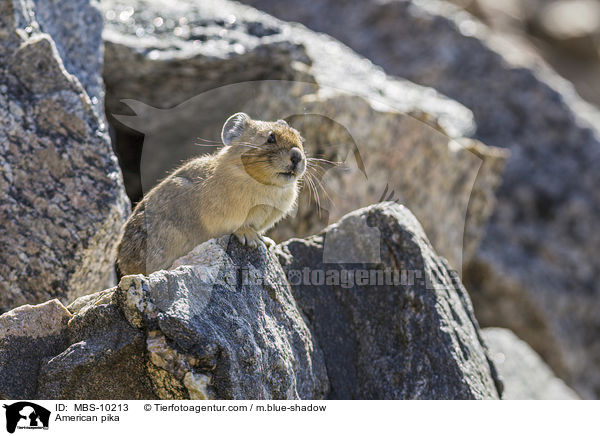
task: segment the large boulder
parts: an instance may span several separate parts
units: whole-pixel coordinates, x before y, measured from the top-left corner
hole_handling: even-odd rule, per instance
[[[467,293],[444,259],[436,255],[414,216],[405,208],[391,202],[354,212],[321,234],[305,240],[295,239],[268,251],[263,245],[256,249],[243,248],[235,238],[224,237],[207,241],[176,261],[171,269],[146,276],[124,276],[118,286],[77,299],[66,308],[55,301],[38,306],[23,306],[0,316],[0,397],[9,398],[74,399],[186,399],[453,398],[499,398],[499,385],[479,333]],[[338,282],[310,283],[298,279],[305,274],[337,274]],[[391,284],[364,281],[366,270],[393,274]]]
[[[322,354],[297,308],[284,274],[275,256],[264,249],[257,252],[241,247],[235,238],[225,237],[205,243],[177,262],[178,267],[170,271],[161,271],[148,276],[125,276],[117,287],[79,298],[66,308],[54,301],[40,306],[23,306],[0,316],[0,362],[1,366],[0,395],[7,398],[73,399],[300,399],[324,398],[329,388]],[[260,283],[244,279],[260,275]]]
[[[465,282],[472,295],[478,317],[483,325],[508,327],[533,346],[556,371],[587,398],[600,395],[600,349],[596,344],[600,326],[600,285],[596,279],[600,274],[600,257],[596,256],[600,235],[595,229],[600,219],[600,171],[600,115],[577,96],[572,87],[543,64],[529,62],[536,57],[520,50],[518,45],[489,34],[475,18],[445,2],[396,0],[357,2],[342,0],[323,0],[298,7],[290,0],[247,0],[246,2],[286,20],[298,21],[317,31],[326,32],[383,67],[385,71],[433,88],[471,108],[477,126],[474,136],[489,145],[509,148],[511,152],[498,196],[498,202],[479,250],[465,273]]]
[[[556,377],[552,371],[536,352],[526,343],[517,337],[512,331],[502,328],[485,328],[480,332],[489,350],[489,354],[497,369],[504,388],[502,398],[506,400],[570,400],[579,399],[579,396],[560,379]]]
[[[101,66],[102,62],[101,28],[102,17],[98,9],[87,1],[31,2],[12,0],[0,4],[0,199],[0,313],[26,303],[39,303],[54,297],[67,301],[84,294],[110,285],[119,230],[130,209],[117,160],[112,151],[102,110]],[[76,32],[76,28],[84,26],[86,31]]]
[[[106,52],[104,76],[107,86],[107,112],[116,131],[117,147],[133,164],[124,166],[129,188],[138,197],[184,159],[215,150],[198,137],[218,142],[221,125],[232,112],[246,111],[255,119],[286,119],[305,136],[308,154],[345,164],[349,172],[323,164],[313,171],[322,209],[317,208],[308,188],[303,191],[295,216],[275,228],[271,236],[279,241],[295,236],[312,235],[350,211],[389,198],[405,203],[419,219],[437,250],[461,273],[462,257],[473,253],[490,212],[506,155],[476,141],[454,141],[449,138],[472,134],[471,114],[466,108],[428,89],[385,75],[382,71],[332,38],[280,21],[254,9],[224,0],[184,1],[113,0],[102,2],[107,20],[104,33]],[[144,133],[142,153],[140,139],[139,132]]]
[[[340,222],[327,228],[321,233],[307,239],[291,239],[280,246],[280,257],[299,306],[305,314],[324,353],[331,390],[329,398],[338,399],[497,399],[501,388],[495,375],[495,368],[488,358],[467,292],[445,259],[436,254],[415,217],[403,206],[388,201],[347,214]]]

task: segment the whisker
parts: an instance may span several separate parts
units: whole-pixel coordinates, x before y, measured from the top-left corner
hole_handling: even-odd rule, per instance
[[[316,178],[321,179],[325,176],[325,175],[326,174],[317,172],[316,169],[312,168],[307,168],[306,173],[311,175]]]
[[[318,164],[310,163],[309,162],[308,167],[320,170],[322,170],[324,173],[335,166],[332,166],[326,167]],[[351,168],[347,166],[337,165],[335,170],[346,172],[351,170]]]
[[[325,163],[333,165],[340,165],[344,162],[336,162],[325,159],[317,158],[313,157],[309,157],[308,159],[307,157],[307,161],[315,162],[316,161]]]
[[[320,219],[321,217],[321,211],[322,207],[321,206],[320,197],[318,191],[314,182],[313,176],[311,174],[307,174],[308,178],[307,179],[312,187],[314,198],[316,202],[317,208],[317,212]]]
[[[320,209],[318,205],[318,203],[316,199],[317,197],[316,195],[314,186],[312,182],[308,179],[307,179],[309,190],[310,196],[309,198],[316,203],[314,204],[317,205],[317,212],[320,218]]]
[[[326,168],[309,164],[307,166],[307,170],[315,172],[313,174],[321,179],[322,179],[330,168]],[[351,169],[348,167],[338,167],[339,170],[345,171],[349,171]]]
[[[335,203],[330,196],[327,191],[322,184],[320,180],[316,179],[316,181],[324,193],[331,204],[333,206],[335,206]]]
[[[303,181],[307,182],[306,183],[307,188],[309,189],[309,193],[311,197],[313,196],[313,194],[311,188],[311,183],[309,178],[307,177],[310,175],[306,174],[305,173],[306,178],[305,179],[303,175]],[[312,198],[310,198],[309,200],[310,201]]]
[[[330,163],[329,163],[310,161],[307,160],[307,165],[313,167],[321,169],[328,170],[333,168],[337,168],[343,170],[348,169],[348,167],[343,165],[343,162],[335,163],[336,164]]]
[[[307,163],[307,169],[313,170],[316,171],[320,171],[323,173],[319,173],[321,176],[325,174],[329,169],[330,168],[326,168],[319,166],[313,165],[309,163]]]
[[[211,143],[222,144],[222,141],[218,140],[213,140],[200,137],[198,137],[195,139],[202,141]]]

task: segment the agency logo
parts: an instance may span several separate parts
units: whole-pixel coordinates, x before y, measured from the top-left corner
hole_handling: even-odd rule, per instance
[[[51,412],[43,407],[31,402],[20,401],[9,405],[4,405],[6,418],[6,429],[10,434],[14,433],[16,429],[48,429],[50,416]]]

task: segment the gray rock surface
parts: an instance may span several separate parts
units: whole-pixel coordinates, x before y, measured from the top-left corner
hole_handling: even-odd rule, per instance
[[[414,216],[405,207],[388,202],[351,213],[324,233],[305,240],[293,239],[268,251],[263,245],[256,249],[242,248],[235,238],[224,237],[202,243],[165,272],[123,277],[118,287],[81,297],[66,308],[55,300],[39,306],[24,306],[0,316],[0,396],[8,398],[75,399],[270,399],[373,398],[498,398],[498,382],[480,336],[467,293],[444,259],[436,255]],[[346,282],[304,285],[297,272],[317,273],[325,268],[330,271],[350,270],[355,284],[347,287]],[[395,269],[405,272],[394,285],[363,283],[365,267],[376,270]]]
[[[76,299],[67,309],[54,300],[41,306],[24,306],[0,316],[0,396],[8,398],[73,399],[300,399],[324,398],[329,388],[322,355],[296,305],[282,270],[275,256],[264,249],[252,252],[226,237],[203,244],[178,261],[179,267],[170,271],[161,271],[148,276],[126,276],[117,287]]]
[[[146,278],[142,276],[128,276],[121,280],[119,297],[122,301],[123,310],[130,324],[147,331],[147,348],[150,359],[149,368],[155,389],[161,398],[178,398],[183,390],[191,398],[247,399],[316,399],[324,397],[328,389],[327,375],[321,351],[315,343],[309,329],[297,308],[284,274],[275,256],[264,249],[250,250],[240,245],[236,239],[228,236],[202,244],[176,263],[177,268],[168,272],[157,272]]]
[[[480,248],[465,274],[465,283],[471,294],[480,321],[483,325],[508,327],[534,347],[556,372],[586,397],[597,397],[600,393],[600,348],[596,345],[600,327],[600,286],[596,279],[600,274],[600,258],[596,255],[600,242],[600,234],[595,230],[600,219],[600,171],[600,115],[577,96],[572,87],[543,65],[530,65],[532,56],[519,52],[518,46],[491,36],[473,17],[444,2],[394,0],[359,2],[343,0],[325,0],[307,3],[300,8],[290,1],[248,0],[248,3],[284,19],[302,22],[314,30],[328,33],[383,67],[385,71],[433,88],[471,108],[477,127],[474,136],[489,145],[509,148],[511,153],[498,195],[498,201]]]
[[[0,159],[0,313],[25,303],[39,303],[55,296],[66,302],[77,296],[108,285],[113,271],[114,253],[121,225],[128,213],[129,204],[124,191],[119,167],[111,148],[103,116],[99,114],[92,100],[101,106],[101,80],[99,67],[102,63],[100,34],[101,16],[89,2],[27,2],[14,0],[1,3],[0,11]],[[75,34],[74,23],[85,14],[89,23],[85,32]],[[84,86],[92,93],[90,98]]]
[[[304,240],[293,239],[280,245],[280,258],[293,289],[294,297],[305,314],[324,353],[331,389],[329,398],[339,399],[498,399],[499,384],[495,383],[495,369],[488,359],[468,295],[455,272],[450,269],[447,262],[436,254],[415,217],[404,207],[394,203],[386,202],[353,212],[319,234]]]
[[[146,374],[146,341],[143,332],[130,326],[122,314],[120,306],[114,301],[115,288],[79,298],[68,307],[73,313],[65,333],[68,343],[60,352],[42,359],[38,376],[38,386],[35,398],[46,399],[156,399],[150,379]]]
[[[54,43],[67,72],[76,76],[83,86],[99,116],[104,117],[104,86],[101,74],[103,67],[103,43],[102,38],[103,20],[102,13],[96,0],[34,0],[34,20],[30,25],[51,36]]]
[[[570,400],[579,399],[579,396],[560,379],[556,377],[552,371],[536,352],[526,343],[517,337],[512,331],[501,328],[485,328],[480,332],[489,350],[489,354],[497,369],[504,386],[502,400]]]
[[[29,305],[22,306],[0,315],[0,398],[18,399],[34,398],[37,390],[37,376],[41,361],[46,356],[52,356],[62,351],[67,345],[66,328],[72,314],[57,300],[51,300],[42,304],[33,306]]]
[[[462,257],[472,255],[494,202],[494,194],[506,156],[500,151],[475,142],[460,143],[449,140],[472,132],[471,115],[465,108],[431,90],[391,77],[332,38],[312,32],[301,26],[287,24],[251,8],[223,0],[158,2],[154,1],[111,0],[103,2],[107,22],[104,34],[106,45],[105,80],[107,84],[107,110],[117,131],[117,145],[124,153],[135,148],[135,141],[128,141],[125,125],[144,134],[142,158],[132,160],[134,173],[141,166],[141,187],[146,192],[168,171],[184,159],[216,148],[198,146],[198,137],[217,141],[222,123],[232,113],[244,110],[256,119],[286,119],[301,131],[309,154],[345,164],[351,171],[316,169],[323,188],[315,181],[323,210],[319,212],[308,188],[303,191],[295,216],[276,227],[271,236],[278,240],[313,234],[350,211],[389,197],[405,203],[420,220],[437,250],[448,259],[455,269],[462,271]],[[137,116],[122,115],[127,109],[119,102],[123,100]],[[125,177],[136,178],[126,167]]]

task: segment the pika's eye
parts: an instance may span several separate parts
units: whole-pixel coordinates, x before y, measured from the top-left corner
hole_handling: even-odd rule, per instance
[[[276,139],[274,134],[272,132],[268,137],[267,139],[267,143],[274,144],[276,144]]]

